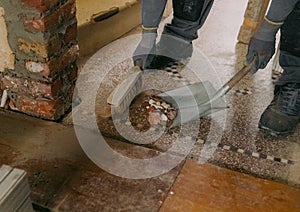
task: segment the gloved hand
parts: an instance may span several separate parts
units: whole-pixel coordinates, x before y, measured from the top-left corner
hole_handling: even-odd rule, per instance
[[[250,64],[253,60],[254,59],[256,60],[253,67],[252,68],[252,74],[256,73],[258,69],[264,69],[274,54],[275,52],[276,34],[279,29],[281,25],[268,21],[265,17],[265,19],[261,25],[251,39],[248,48],[248,52],[246,56],[247,63]]]
[[[149,30],[145,31],[144,29],[142,36],[142,38],[135,51],[133,55],[133,61],[135,66],[139,66],[142,70],[149,68],[150,68],[150,65],[153,60],[155,56],[156,50],[156,40],[157,34],[156,30]]]
[[[166,67],[170,64],[175,62],[176,61],[187,62],[188,59],[192,56],[193,50],[193,46],[192,41],[189,41],[182,38],[175,34],[173,34],[169,32],[165,29],[158,44],[157,45],[156,52],[156,56],[151,64],[151,67],[155,69],[162,69]]]
[[[250,64],[254,59],[257,61],[255,61],[251,71],[253,74],[257,72],[259,68],[260,69],[264,69],[267,65],[270,60],[274,54],[275,52],[275,40],[273,41],[265,41],[252,37],[249,44],[247,56],[246,55],[247,63]]]

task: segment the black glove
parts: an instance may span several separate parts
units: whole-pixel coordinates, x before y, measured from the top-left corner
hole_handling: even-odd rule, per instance
[[[156,39],[157,35],[156,30],[152,31],[144,31],[142,35],[142,38],[135,51],[133,55],[133,61],[135,66],[139,66],[142,70],[150,68],[150,65],[153,60],[154,56],[155,58],[156,48]]]
[[[246,56],[247,63],[250,64],[253,60],[254,59],[256,60],[253,67],[252,68],[252,73],[256,73],[258,69],[264,69],[274,54],[275,52],[276,34],[280,27],[280,25],[275,24],[277,25],[271,24],[274,22],[269,21],[268,22],[266,18],[261,25],[251,39],[248,48],[248,52]]]
[[[159,42],[157,45],[156,52],[156,56],[150,66],[154,69],[162,69],[166,67],[170,64],[175,62],[176,61],[187,62],[192,55],[193,51],[193,47],[192,42],[184,39],[173,34],[166,32],[166,28],[164,32],[165,33],[163,33]]]
[[[273,41],[265,41],[257,39],[254,37],[252,37],[249,44],[247,56],[246,55],[247,63],[249,64],[255,59],[254,65],[251,72],[254,74],[255,73],[259,70],[257,69],[264,69],[267,65],[270,60],[274,54],[275,52],[275,40]]]

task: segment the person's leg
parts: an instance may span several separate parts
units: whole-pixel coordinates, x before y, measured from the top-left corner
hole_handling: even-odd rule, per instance
[[[265,132],[274,136],[286,136],[292,134],[295,130],[299,122],[300,114],[300,83],[288,83],[284,84],[275,86],[274,97],[271,103],[263,113],[260,119],[259,124],[259,128]]]
[[[213,0],[173,0],[173,10],[174,10],[172,23],[166,24],[165,28],[165,32],[176,36],[181,37],[186,40],[191,42],[193,40],[198,38],[197,31],[201,28],[205,21],[208,15],[213,4]]]
[[[193,50],[192,41],[198,38],[197,31],[201,28],[205,21],[213,4],[213,0],[173,0],[173,18],[171,23],[165,25],[163,33],[157,47],[157,52],[158,56],[155,61],[152,65],[157,68],[162,68],[169,64],[167,63],[173,62],[176,60],[182,60],[191,57]]]
[[[300,114],[300,57],[290,54],[289,52],[281,51],[280,58],[280,63],[284,70],[283,74],[275,85],[274,98],[271,103],[263,113],[259,122],[259,128],[268,133],[275,136],[286,136],[294,132],[299,122]]]
[[[281,76],[278,80],[277,84],[281,84],[292,83],[300,83],[300,55],[298,56],[294,55],[289,52],[281,50],[280,52],[280,56],[279,61],[280,65],[283,69],[284,70]]]
[[[157,29],[161,21],[165,8],[167,0],[142,0],[142,25],[144,30],[151,30],[149,31],[155,30]]]
[[[280,64],[284,71],[275,86],[274,99],[262,115],[259,124],[259,128],[270,134],[275,135],[285,136],[293,133],[298,125],[300,116],[300,31],[299,27],[300,21],[300,2],[295,9],[290,15],[281,29]]]

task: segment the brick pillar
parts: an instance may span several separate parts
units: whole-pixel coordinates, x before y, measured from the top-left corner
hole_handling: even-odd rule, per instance
[[[0,61],[5,57],[14,60],[13,66],[9,63],[1,66],[0,62],[0,69],[2,89],[8,90],[9,101],[8,108],[45,119],[56,120],[60,118],[70,109],[75,81],[77,77],[77,70],[76,61],[78,57],[77,32],[77,26],[75,0],[0,0],[0,28],[5,20],[7,32],[7,42],[2,42],[7,44],[7,52],[0,54]],[[3,14],[1,23],[1,10]]]
[[[248,3],[244,16],[244,19],[243,24],[240,29],[240,31],[238,37],[238,42],[236,46],[236,48],[238,59],[237,58],[238,64],[238,68],[239,70],[242,65],[238,62],[244,61],[250,39],[253,34],[257,28],[260,24],[264,17],[269,4],[270,0],[249,0]]]

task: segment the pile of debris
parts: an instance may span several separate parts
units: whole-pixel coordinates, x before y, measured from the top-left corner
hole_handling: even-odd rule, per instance
[[[165,102],[164,102],[156,97],[152,97],[148,102],[147,100],[148,106],[147,104],[146,108],[149,114],[148,119],[148,121],[151,126],[160,125],[167,125],[171,123],[175,118],[177,113],[175,109],[176,108],[171,107],[171,105]]]
[[[129,118],[131,123],[137,130],[142,131],[147,131],[152,127],[156,128],[162,126],[170,126],[175,118],[177,114],[177,110],[171,105],[161,99],[157,97],[152,93],[152,95],[148,95],[142,94],[138,96],[132,104],[130,108]]]

